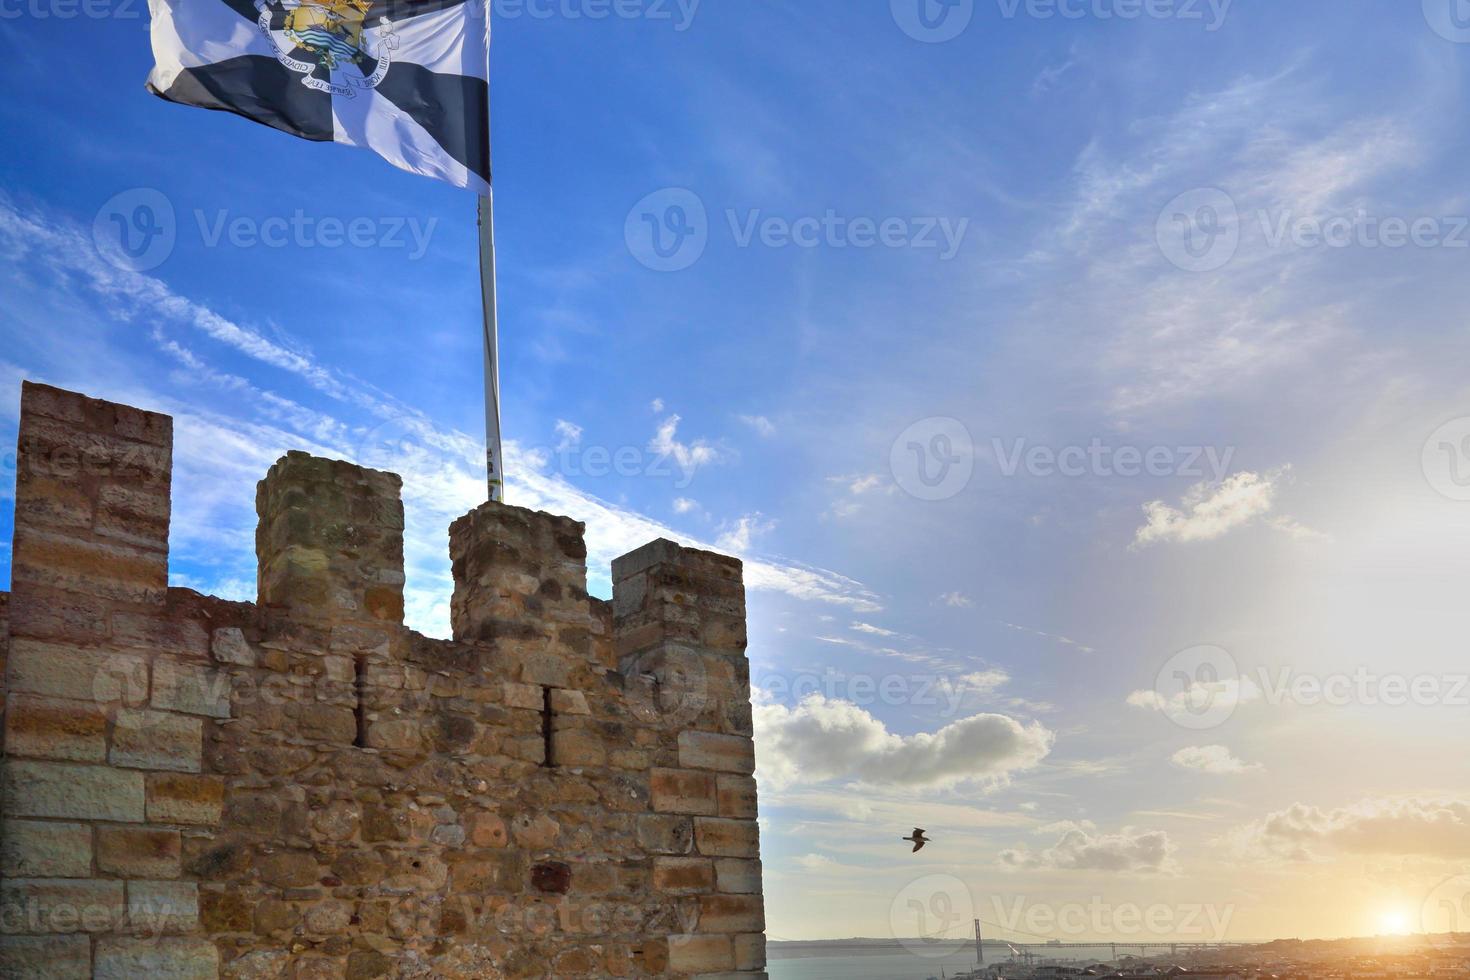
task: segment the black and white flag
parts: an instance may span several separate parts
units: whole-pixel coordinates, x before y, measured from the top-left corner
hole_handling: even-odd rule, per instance
[[[155,67],[148,80],[148,89],[168,101],[235,113],[305,139],[338,142],[370,149],[400,168],[486,193],[490,182],[488,103],[489,20],[486,0],[150,0]]]

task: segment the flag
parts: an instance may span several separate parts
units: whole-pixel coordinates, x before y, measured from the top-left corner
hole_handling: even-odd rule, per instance
[[[487,0],[150,0],[152,44],[156,64],[148,80],[148,89],[167,101],[234,113],[308,140],[337,142],[371,149],[397,167],[487,194],[490,180],[488,101],[489,18]]]

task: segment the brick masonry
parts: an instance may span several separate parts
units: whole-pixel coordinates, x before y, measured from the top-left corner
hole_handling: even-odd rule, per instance
[[[95,978],[355,980],[378,977],[765,977],[765,942],[742,567],[738,561],[659,540],[614,563],[611,603],[587,596],[584,527],[573,520],[490,503],[451,527],[453,641],[430,640],[403,627],[403,514],[398,477],[291,452],[258,486],[259,602],[234,603],[167,586],[172,419],[31,383],[23,389],[11,594],[0,593],[0,978]]]

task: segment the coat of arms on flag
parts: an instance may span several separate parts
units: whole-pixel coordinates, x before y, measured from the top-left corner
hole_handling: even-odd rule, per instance
[[[231,112],[303,138],[370,148],[400,168],[485,192],[490,180],[488,102],[489,23],[485,0],[151,0],[152,40],[156,64],[147,84],[151,91],[168,101]]]

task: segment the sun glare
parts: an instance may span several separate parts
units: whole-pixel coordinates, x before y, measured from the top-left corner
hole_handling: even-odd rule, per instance
[[[1396,909],[1383,912],[1379,918],[1379,933],[1385,935],[1408,935],[1411,931],[1410,916],[1402,910]]]

